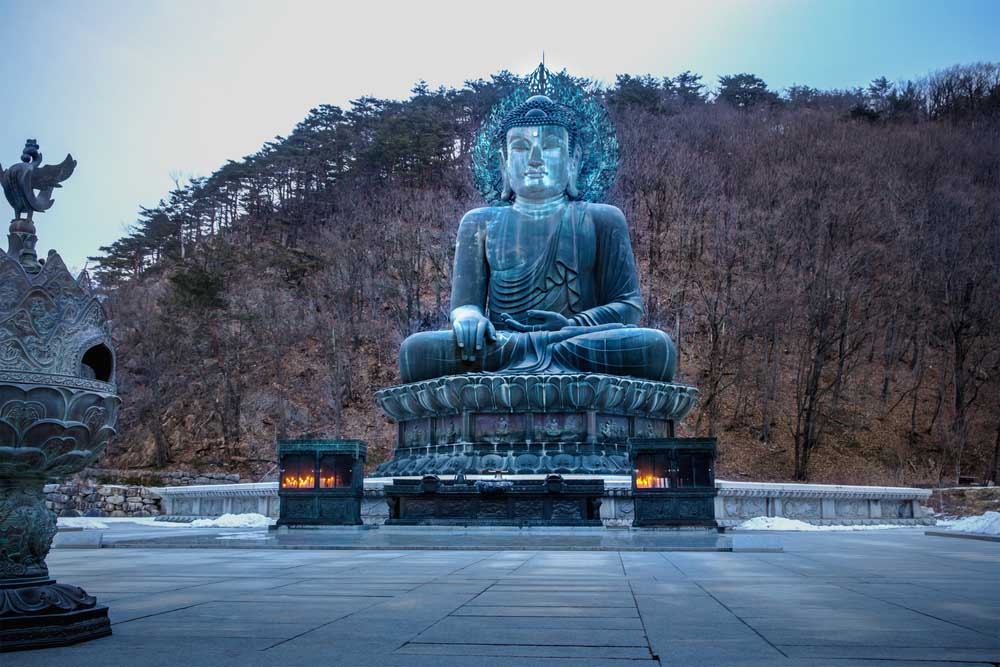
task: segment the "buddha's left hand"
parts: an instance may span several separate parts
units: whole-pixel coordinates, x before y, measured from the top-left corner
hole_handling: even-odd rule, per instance
[[[541,310],[529,310],[524,314],[536,322],[532,324],[526,324],[514,318],[510,315],[505,313],[501,316],[503,320],[512,330],[522,332],[545,331],[558,331],[566,327],[571,325],[570,320],[558,312]]]

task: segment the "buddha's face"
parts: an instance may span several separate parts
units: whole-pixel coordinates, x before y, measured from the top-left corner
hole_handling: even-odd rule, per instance
[[[514,127],[507,132],[506,155],[506,167],[508,184],[520,201],[542,201],[563,194],[567,189],[575,162],[569,150],[569,139],[567,130],[561,126],[543,125],[542,126]]]

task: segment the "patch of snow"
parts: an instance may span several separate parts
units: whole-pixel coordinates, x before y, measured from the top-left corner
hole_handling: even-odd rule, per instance
[[[138,524],[146,526],[175,527],[185,527],[189,524],[175,522],[157,521],[155,517],[57,517],[57,525],[64,527],[78,527],[86,529],[108,529],[110,524],[125,523]]]
[[[242,532],[240,533],[225,533],[216,538],[220,540],[256,540],[263,541],[272,539],[272,537],[265,532],[249,532],[251,533]]]
[[[57,517],[57,526],[62,527],[89,529],[107,529],[108,525],[101,520],[90,517]]]
[[[939,521],[937,525],[947,525],[948,529],[953,531],[974,533],[990,535],[1000,535],[1000,512],[994,511],[989,511],[981,515],[965,517],[961,519],[953,520],[947,522]]]
[[[737,528],[743,530],[801,531],[824,531],[828,532],[847,531],[878,530],[905,528],[910,526],[891,524],[852,525],[815,525],[798,520],[781,517],[755,517],[740,524]]]
[[[245,514],[225,514],[216,519],[200,519],[192,521],[188,526],[195,527],[236,528],[265,528],[275,523],[276,521],[258,513],[249,513]]]

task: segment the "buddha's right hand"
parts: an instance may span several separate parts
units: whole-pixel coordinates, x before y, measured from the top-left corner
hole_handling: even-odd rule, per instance
[[[495,327],[477,306],[462,306],[453,310],[451,314],[451,323],[456,343],[460,351],[460,357],[462,361],[474,361],[485,346],[486,342],[494,342],[497,337]]]

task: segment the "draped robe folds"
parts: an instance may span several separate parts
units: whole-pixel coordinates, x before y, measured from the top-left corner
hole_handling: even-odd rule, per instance
[[[497,341],[487,342],[474,361],[463,361],[452,331],[424,332],[408,337],[401,348],[400,365],[404,383],[465,372],[530,373],[563,373],[586,372],[631,376],[657,380],[672,380],[676,366],[676,352],[668,336],[658,330],[635,327],[643,312],[635,263],[625,219],[615,207],[574,201],[557,221],[526,221],[510,207],[477,209],[468,213],[460,224],[453,276],[452,307],[479,306],[497,329]],[[555,311],[569,318],[572,326],[558,331],[517,332],[510,329],[502,317],[506,313],[522,323],[531,324],[527,310]]]

